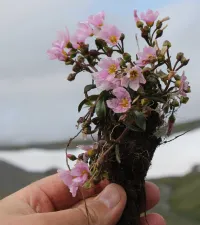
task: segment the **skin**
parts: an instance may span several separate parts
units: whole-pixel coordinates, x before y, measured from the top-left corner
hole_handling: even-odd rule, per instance
[[[81,225],[88,225],[88,222],[93,225],[115,225],[119,219],[122,213],[126,203],[126,194],[121,186],[114,184],[109,184],[105,181],[94,188],[89,190],[81,190],[75,198],[72,197],[70,192],[57,175],[53,175],[36,182],[7,197],[0,201],[0,217],[1,225]],[[147,209],[150,209],[158,203],[159,199],[159,188],[152,183],[146,182],[147,205]],[[141,225],[166,225],[164,220],[159,214],[149,214],[146,219],[141,216]],[[87,211],[82,197],[83,195],[85,197],[87,206]]]

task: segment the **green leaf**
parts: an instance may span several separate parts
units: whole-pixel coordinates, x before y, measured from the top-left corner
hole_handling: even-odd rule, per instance
[[[127,128],[133,131],[138,132],[142,132],[144,131],[140,128],[133,125],[125,124]]]
[[[96,88],[96,85],[94,84],[88,84],[90,85],[86,85],[84,89],[84,93],[86,93],[90,91],[91,90]]]
[[[95,108],[96,113],[99,118],[104,118],[106,115],[106,105],[104,99],[104,97],[102,97],[102,99],[101,97],[97,103],[96,108],[96,110]]]
[[[146,130],[146,120],[143,113],[138,111],[134,111],[134,117],[136,125],[144,131]]]
[[[116,145],[115,148],[115,153],[117,162],[120,164],[121,162],[120,156],[119,145]]]
[[[80,112],[83,106],[86,105],[91,105],[92,102],[97,100],[97,99],[99,95],[93,95],[89,96],[86,100],[85,98],[79,105],[78,108],[78,112]]]

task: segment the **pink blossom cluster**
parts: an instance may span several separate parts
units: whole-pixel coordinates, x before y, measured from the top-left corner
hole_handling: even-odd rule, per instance
[[[136,23],[142,20],[149,26],[153,26],[154,22],[155,22],[159,15],[159,12],[157,11],[155,12],[149,9],[150,10],[146,10],[148,11],[144,13],[143,11],[140,15],[140,17],[138,17],[137,10],[134,10],[134,18]]]
[[[125,88],[130,88],[135,91],[139,90],[140,84],[144,84],[147,82],[146,81],[142,73],[142,69],[137,65],[134,66],[130,64],[128,64],[126,69],[125,70],[121,72],[120,67],[120,60],[118,59],[113,59],[110,57],[106,57],[108,58],[101,59],[98,65],[101,71],[93,73],[93,78],[96,84],[97,88],[101,89],[102,90],[113,90],[113,94],[116,98],[107,101],[107,106],[117,113],[122,113],[127,111],[131,106],[130,96],[128,92],[127,92]],[[147,53],[141,53],[141,57],[138,64],[141,65],[140,60],[142,61],[146,60],[146,54],[149,53],[148,48],[147,49]],[[119,94],[116,93],[119,92]],[[125,71],[125,76],[124,74]]]
[[[67,46],[70,41],[70,37],[68,29],[66,27],[66,31],[60,31],[58,32],[58,36],[57,40],[52,43],[52,48],[47,51],[47,55],[48,54],[50,59],[55,60],[53,59],[57,59],[61,61],[65,61],[68,56],[68,52],[66,50]]]
[[[156,61],[157,56],[156,55],[156,49],[153,47],[144,47],[143,52],[141,52],[137,53],[138,58],[139,58],[136,62],[137,65],[141,67],[143,67],[148,64],[150,64]]]
[[[64,183],[69,189],[72,194],[73,197],[75,197],[79,187],[81,187],[85,184],[88,179],[90,175],[90,173],[89,169],[88,164],[83,162],[84,161],[78,161],[75,165],[75,167],[71,170],[70,171],[66,170],[58,170],[59,177],[61,178]]]
[[[66,32],[62,31],[58,32],[58,37],[56,41],[52,43],[52,48],[47,51],[48,54],[50,59],[57,59],[61,61],[65,61],[67,58],[69,54],[71,49],[79,49],[81,45],[85,43],[87,38],[95,35],[95,36],[104,40],[110,45],[113,46],[117,45],[119,41],[121,36],[120,30],[116,27],[117,26],[104,24],[105,15],[103,11],[95,15],[93,15],[89,16],[87,21],[81,22],[78,23],[78,27],[74,34],[70,37],[68,29],[66,27]],[[69,42],[70,43],[70,47],[68,49],[68,47]]]

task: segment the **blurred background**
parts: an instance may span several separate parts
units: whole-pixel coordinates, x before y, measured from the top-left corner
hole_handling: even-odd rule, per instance
[[[190,95],[190,102],[180,110],[177,116],[176,133],[173,137],[187,130],[193,129],[183,136],[169,143],[158,148],[147,178],[158,184],[161,190],[161,201],[156,210],[161,212],[167,219],[168,224],[200,224],[200,152],[198,138],[200,138],[200,108],[199,104],[200,98],[199,55],[200,49],[199,45],[200,27],[200,0],[194,0],[127,0],[123,1],[109,0],[75,0],[71,1],[67,0],[0,0],[0,26],[1,30],[0,41],[1,56],[0,63],[0,199],[5,196],[42,177],[55,173],[57,168],[66,168],[65,155],[65,145],[70,137],[75,135],[77,131],[75,126],[78,117],[77,106],[83,97],[83,86],[90,79],[90,75],[84,74],[84,78],[80,76],[72,84],[65,80],[71,70],[62,63],[49,60],[46,52],[56,38],[57,31],[62,30],[67,26],[70,32],[74,31],[78,21],[84,20],[90,15],[105,10],[107,22],[118,26],[127,37],[125,42],[126,50],[135,55],[137,48],[134,35],[140,32],[135,27],[133,16],[133,10],[145,11],[149,8],[160,12],[161,17],[170,16],[169,27],[165,30],[164,39],[171,41],[173,49],[171,54],[174,58],[177,52],[182,51],[191,60],[186,70],[186,75],[191,83],[192,91]],[[77,150],[72,147],[69,151],[78,154]]]

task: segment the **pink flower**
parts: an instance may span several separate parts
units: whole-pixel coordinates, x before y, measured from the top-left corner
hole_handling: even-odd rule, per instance
[[[140,85],[140,83],[145,84],[146,82],[146,81],[142,73],[142,69],[141,68],[137,66],[133,67],[130,66],[132,65],[128,65],[127,70],[126,68],[127,75],[122,78],[121,82],[122,86],[126,87],[130,86],[129,87],[135,91],[137,91],[139,89]]]
[[[155,62],[157,57],[156,56],[156,49],[152,47],[144,47],[143,52],[139,52],[137,55],[139,59],[139,60],[136,61],[136,64],[141,67],[142,67],[150,63],[154,63]]]
[[[73,36],[71,38],[71,42],[74,49],[79,49],[82,42],[83,43],[84,43],[86,38],[86,37],[80,34],[78,30],[77,30]]]
[[[76,32],[76,36],[77,40],[84,42],[85,42],[86,38],[91,37],[89,36],[93,36],[93,30],[87,21],[85,22],[81,22],[78,24],[78,28]]]
[[[107,71],[109,73],[107,74],[114,75],[115,75],[118,70],[120,67],[120,63],[118,59],[116,60],[115,60],[110,57],[109,57],[105,59],[101,59],[99,63],[98,62],[98,66],[102,69]]]
[[[84,185],[84,184],[88,179],[90,173],[89,170],[88,164],[81,161],[80,161],[76,163],[74,168],[70,171],[62,170],[58,170],[59,176],[67,187],[68,186],[69,190],[70,188],[70,192],[71,192],[73,197],[75,197],[78,189],[79,187]]]
[[[140,19],[137,14],[137,10],[134,10],[134,17],[136,24],[139,20],[140,22]]]
[[[116,26],[112,25],[105,25],[101,30],[98,35],[98,37],[104,40],[109,44],[113,46],[117,45],[119,40],[121,36],[121,33]]]
[[[120,80],[116,78],[114,74],[109,74],[108,71],[104,70],[101,71],[96,73],[92,73],[94,74],[92,76],[96,84],[97,88],[98,88],[102,90],[110,90],[115,88],[119,86],[120,86]]]
[[[142,17],[140,18],[148,24],[146,25],[148,25],[152,26],[155,21],[158,17],[159,16],[159,12],[158,11],[154,12],[153,11],[149,9],[146,13],[142,12],[140,16]]]
[[[112,92],[113,95],[117,97],[106,101],[108,107],[112,109],[115,113],[123,113],[127,111],[127,110],[131,108],[131,98],[129,93],[123,87],[119,87],[115,89]]]
[[[103,26],[104,21],[105,17],[105,14],[102,10],[102,12],[97,13],[99,14],[89,16],[88,21],[88,22],[94,26],[99,28]]]
[[[69,33],[67,28],[66,27],[66,32],[62,31],[58,32],[58,39],[54,42],[52,44],[52,48],[47,51],[47,52],[49,56],[51,60],[52,58],[52,60],[57,59],[61,61],[65,61],[68,56],[66,50],[65,52],[65,47],[66,49],[68,42],[69,44],[70,38]]]
[[[181,77],[179,89],[179,94],[183,96],[187,96],[188,95],[184,92],[188,90],[189,86],[189,82],[185,80],[187,80],[187,76],[186,78],[185,73],[184,71],[183,74]]]

